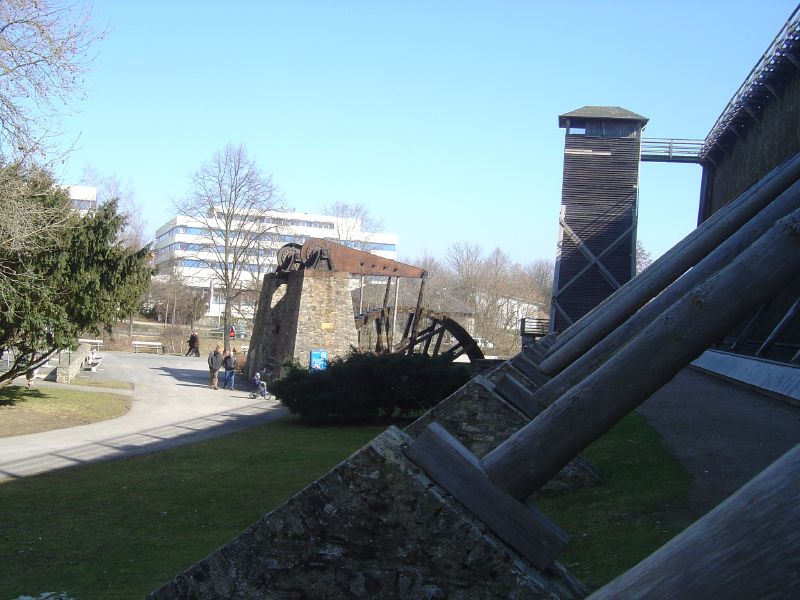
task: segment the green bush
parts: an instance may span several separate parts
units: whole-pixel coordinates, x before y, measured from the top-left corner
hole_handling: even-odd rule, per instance
[[[470,374],[468,366],[449,362],[442,358],[419,355],[378,355],[354,352],[346,357],[332,360],[325,371],[310,372],[293,362],[285,364],[286,375],[282,379],[269,383],[268,388],[292,413],[297,414],[307,423],[355,423],[372,422],[380,419],[404,417],[432,407],[469,380]]]

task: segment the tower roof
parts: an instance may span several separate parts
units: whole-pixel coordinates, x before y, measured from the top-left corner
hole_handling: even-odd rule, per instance
[[[570,120],[571,125],[580,127],[583,122],[588,119],[607,120],[618,120],[637,121],[641,123],[643,128],[649,120],[648,118],[618,106],[586,106],[561,115],[559,115],[559,127],[567,127],[566,119]]]

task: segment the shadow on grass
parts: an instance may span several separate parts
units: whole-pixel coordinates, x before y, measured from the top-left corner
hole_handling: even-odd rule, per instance
[[[33,388],[34,389],[29,389],[19,386],[9,386],[0,388],[0,406],[14,406],[19,402],[23,402],[35,398],[43,398],[46,396],[40,390]]]

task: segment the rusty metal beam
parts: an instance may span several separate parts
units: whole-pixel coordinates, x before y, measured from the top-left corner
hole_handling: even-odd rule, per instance
[[[352,274],[366,276],[383,276],[413,278],[422,278],[426,276],[426,270],[372,254],[368,252],[346,247],[333,241],[316,238],[309,238],[299,249],[294,245],[284,246],[278,253],[284,257],[283,263],[279,265],[278,270],[282,270],[283,264],[295,268],[318,269],[340,272],[348,272]]]

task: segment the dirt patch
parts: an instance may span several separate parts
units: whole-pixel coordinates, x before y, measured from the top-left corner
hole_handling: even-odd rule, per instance
[[[111,419],[125,414],[130,408],[132,400],[131,396],[104,392],[91,392],[53,387],[28,389],[22,386],[10,386],[0,389],[0,437],[8,437],[72,427]]]

